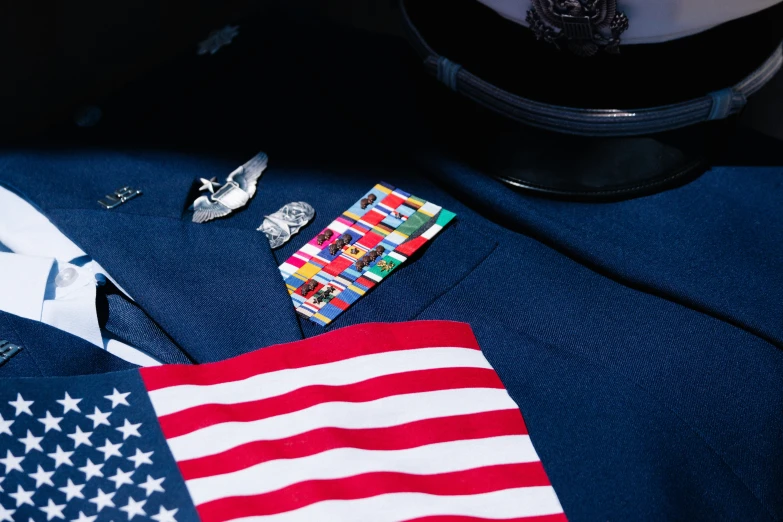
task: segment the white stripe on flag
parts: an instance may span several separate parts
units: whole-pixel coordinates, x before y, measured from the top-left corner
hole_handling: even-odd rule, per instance
[[[375,472],[394,472],[425,475],[431,475],[453,472],[494,465],[537,462],[538,457],[527,435],[515,435],[472,440],[459,440],[428,445],[404,450],[376,451],[347,448],[340,448],[297,459],[281,459],[263,463],[232,473],[190,480],[186,484],[195,504],[199,504],[225,497],[227,491],[233,496],[257,495],[309,480],[334,479]]]
[[[539,516],[561,513],[562,509],[552,486],[538,486],[504,490],[485,494],[454,496],[439,496],[417,493],[401,493],[382,495],[364,499],[345,501],[326,501],[313,504],[297,510],[273,515],[241,518],[235,520],[243,522],[333,522],[394,522],[438,515],[466,516],[499,519]]]
[[[399,395],[363,403],[348,403],[334,402],[324,403],[292,413],[250,422],[231,422],[214,425],[168,440],[170,448],[176,460],[182,461],[216,454],[253,441],[279,439],[325,427],[356,429],[394,426],[420,420],[515,408],[516,405],[504,389],[472,389],[468,388]]]
[[[445,368],[492,368],[479,350],[463,348],[425,348],[416,350],[386,352],[362,356],[330,363],[285,370],[256,375],[244,380],[206,386],[190,385],[174,386],[153,391],[148,394],[159,417],[204,404],[233,404],[258,400],[278,396],[309,385],[330,385],[335,386],[356,383],[379,376],[418,370]]]

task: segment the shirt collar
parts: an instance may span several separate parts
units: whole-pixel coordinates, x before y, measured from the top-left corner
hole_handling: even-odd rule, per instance
[[[13,192],[0,186],[0,310],[28,319],[41,322],[81,338],[133,362],[143,365],[157,364],[153,360],[118,341],[103,339],[95,308],[96,290],[95,275],[100,273],[111,279],[99,265],[88,257],[84,251],[66,237],[35,206]],[[68,274],[68,281],[62,280],[64,274]],[[58,285],[56,278],[59,274],[61,279]]]
[[[53,267],[54,259],[43,257],[27,256],[5,252],[0,252],[0,310],[5,311],[24,318],[37,321],[41,321],[42,308],[46,293],[47,283]]]

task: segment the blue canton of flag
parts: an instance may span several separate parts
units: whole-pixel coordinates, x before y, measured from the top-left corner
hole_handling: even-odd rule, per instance
[[[137,371],[74,378],[38,380],[34,379],[13,380],[0,393],[0,522],[50,522],[58,520],[84,522],[108,521],[161,522],[183,522],[199,519],[161,432],[147,394]]]

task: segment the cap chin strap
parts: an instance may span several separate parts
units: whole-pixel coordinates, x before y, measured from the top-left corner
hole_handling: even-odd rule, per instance
[[[764,63],[739,83],[731,87],[680,103],[627,110],[605,109],[585,109],[542,103],[509,93],[483,80],[461,66],[438,54],[432,49],[411,21],[405,8],[404,1],[400,3],[410,41],[423,59],[426,70],[451,89],[500,114],[526,124],[554,132],[587,136],[634,136],[664,132],[712,120],[720,120],[738,112],[745,106],[747,98],[758,91],[776,75],[783,65],[783,42]]]

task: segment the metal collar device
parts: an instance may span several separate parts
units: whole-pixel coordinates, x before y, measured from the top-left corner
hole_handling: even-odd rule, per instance
[[[5,340],[0,340],[0,366],[4,365],[7,362],[14,356],[22,350],[21,346],[11,343]]]

